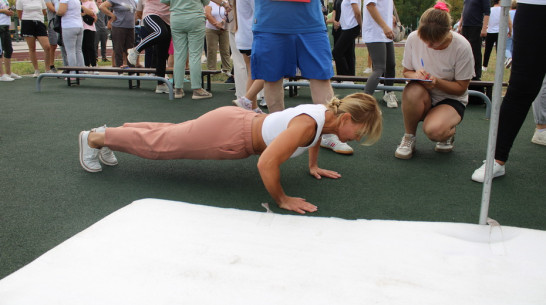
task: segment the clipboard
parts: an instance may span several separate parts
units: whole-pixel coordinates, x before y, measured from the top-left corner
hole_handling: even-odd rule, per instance
[[[391,78],[379,77],[379,79],[384,80],[404,81],[417,81],[428,82],[432,82],[432,80],[428,79],[423,80],[425,79],[406,78]]]

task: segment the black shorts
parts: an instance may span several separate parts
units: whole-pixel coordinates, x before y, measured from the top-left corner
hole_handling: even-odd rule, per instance
[[[0,25],[0,38],[1,48],[2,52],[1,52],[4,58],[11,58],[13,51],[11,38],[8,25]]]
[[[250,49],[248,50],[239,50],[241,54],[244,54],[250,57],[251,55],[251,51]]]
[[[445,99],[439,102],[435,105],[432,107],[444,104],[448,105],[454,108],[460,116],[461,120],[461,122],[464,116],[464,112],[466,108],[461,102],[453,99]]]
[[[48,36],[47,29],[44,23],[40,21],[30,20],[22,20],[21,23],[21,35],[24,37],[31,37]]]

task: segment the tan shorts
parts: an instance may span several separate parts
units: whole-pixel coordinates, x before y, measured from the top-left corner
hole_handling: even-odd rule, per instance
[[[254,154],[251,130],[253,118],[258,114],[238,107],[229,106],[219,108],[209,112],[196,119],[177,124],[169,123],[125,123],[122,127],[112,128],[107,128],[105,134],[105,145],[113,150],[129,153],[143,158],[159,160],[176,159],[216,160],[233,159],[242,159]]]

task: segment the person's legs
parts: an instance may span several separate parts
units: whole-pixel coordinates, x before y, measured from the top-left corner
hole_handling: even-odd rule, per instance
[[[387,52],[386,47],[386,43],[379,42],[375,43],[367,43],[368,50],[373,62],[373,71],[367,81],[364,91],[368,94],[373,95],[379,83],[379,78],[385,73],[386,69]]]
[[[77,53],[78,28],[64,28],[63,31],[63,42],[67,55],[68,66],[77,66],[78,62],[76,53]],[[81,47],[80,50],[81,53]]]
[[[438,105],[429,110],[423,122],[423,126],[422,127],[425,134],[430,140],[438,142],[442,142],[447,140],[452,137],[455,133],[457,125],[461,122],[461,118],[456,110],[452,106],[445,104],[441,104],[443,105]]]
[[[473,26],[462,26],[462,34],[469,42],[471,46],[475,64],[474,71],[475,69],[475,76],[472,80],[481,80],[482,72],[481,68],[482,66],[482,55],[481,51],[482,47],[482,42],[480,34],[481,32],[481,27]]]
[[[79,28],[77,32],[76,33],[76,65],[79,67],[83,67],[85,66],[82,48],[83,36],[83,28]]]
[[[221,31],[219,37],[219,48],[221,60],[221,70],[225,73],[230,73],[232,69],[232,67],[230,59],[231,57],[230,52],[229,33],[226,31]]]
[[[314,104],[325,104],[329,102],[332,98],[334,94],[330,81],[331,80],[326,80],[310,79],[310,86],[311,96]]]
[[[429,92],[423,86],[416,82],[410,82],[404,89],[402,95],[402,110],[405,132],[407,134],[413,135],[415,136],[418,125],[420,121],[424,120],[431,107],[431,98]]]
[[[94,50],[95,32],[90,30],[84,30],[83,37],[82,46],[82,50],[84,61],[84,65],[87,66],[96,66],[96,58],[95,56],[96,52]]]
[[[1,58],[3,59],[3,63],[4,73],[10,76],[12,75],[11,68],[11,57],[13,53],[13,49],[12,45],[11,36],[9,30],[9,26],[5,25],[0,27],[0,38],[1,44],[2,54]],[[0,62],[0,65],[2,65],[2,62]]]
[[[39,69],[36,54],[36,37],[25,37],[25,40],[29,49],[29,57],[35,71],[38,71]]]
[[[486,69],[488,67],[488,63],[490,58],[490,55],[498,37],[498,33],[487,33],[485,44],[484,57],[483,61],[483,65]]]
[[[219,39],[220,31],[207,28],[206,28],[205,32],[206,36],[207,52],[207,69],[212,70],[216,70],[217,68],[217,58]]]
[[[202,73],[201,60],[201,56],[203,52],[203,48],[205,35],[205,27],[203,23],[199,21],[194,20],[187,25],[190,29],[188,32],[188,39],[189,61],[190,70],[191,86],[192,90],[202,90],[201,77]]]
[[[283,80],[282,78],[277,81],[271,82],[265,81],[264,87],[266,100],[269,112],[270,113],[281,111],[285,109],[284,102],[284,97]]]
[[[350,59],[346,56],[349,53],[352,45],[354,53],[354,39],[351,30],[342,30],[340,35],[336,42],[332,51],[332,55],[335,61],[336,71],[336,75],[351,75],[350,72],[351,70],[349,66]]]
[[[173,74],[175,86],[175,88],[182,89],[183,87],[188,49],[188,36],[186,32],[184,32],[178,28],[177,24],[175,28],[175,23],[172,23],[172,35],[174,47],[174,70]]]
[[[246,91],[247,73],[246,66],[243,57],[241,53],[237,48],[235,40],[235,34],[229,31],[229,40],[231,48],[234,71],[235,89],[236,87],[235,94],[236,98],[239,98],[245,95]]]
[[[114,67],[121,67],[123,64],[123,55],[124,51],[123,48],[124,47],[123,43],[124,39],[123,35],[124,35],[123,29],[116,27],[112,27],[111,32],[113,48],[114,58]]]

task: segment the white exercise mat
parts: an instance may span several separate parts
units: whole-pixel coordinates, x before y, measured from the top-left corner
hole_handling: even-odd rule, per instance
[[[145,199],[134,202],[107,217],[46,253],[28,265],[0,281],[0,304],[58,305],[187,304],[249,304],[253,305],[318,304],[435,304],[495,304],[546,304],[546,232],[521,228],[447,223],[355,220],[285,215],[217,208],[155,199]]]

